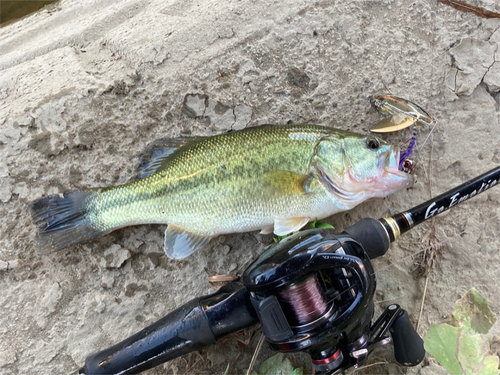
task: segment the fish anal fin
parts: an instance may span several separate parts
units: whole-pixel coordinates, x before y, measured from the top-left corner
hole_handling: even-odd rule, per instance
[[[265,173],[264,177],[264,183],[273,190],[278,193],[289,194],[297,194],[301,195],[309,193],[309,186],[313,178],[306,174],[298,173],[290,171],[282,170],[276,170]]]
[[[164,250],[167,256],[172,259],[183,259],[205,246],[211,239],[211,237],[197,235],[187,232],[183,229],[173,224],[169,224],[165,232],[164,246]]]
[[[275,219],[274,229],[274,233],[278,236],[282,236],[299,230],[310,221],[310,217],[294,217],[290,218],[285,218]]]
[[[140,179],[145,178],[166,167],[170,161],[187,148],[195,143],[200,141],[204,137],[185,137],[183,138],[165,138],[156,140],[149,144],[141,156],[136,168],[136,179]]]

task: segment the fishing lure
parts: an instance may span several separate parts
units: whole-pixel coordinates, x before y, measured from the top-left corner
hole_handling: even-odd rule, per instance
[[[412,155],[416,142],[417,133],[415,123],[413,126],[413,131],[412,138],[406,142],[408,144],[405,148],[401,148],[399,169],[404,172],[411,173],[416,165],[416,163],[407,158]]]
[[[416,104],[408,100],[393,96],[387,95],[378,95],[372,97],[370,100],[373,107],[380,113],[386,117],[376,124],[370,131],[378,133],[392,132],[404,129],[417,123],[424,125],[433,125],[435,122],[426,111]]]
[[[406,173],[411,174],[415,168],[417,163],[416,161],[408,159],[407,159],[403,162],[401,170]]]

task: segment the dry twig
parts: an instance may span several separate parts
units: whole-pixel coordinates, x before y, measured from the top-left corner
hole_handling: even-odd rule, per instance
[[[254,365],[260,351],[264,342],[265,338],[264,334],[262,333],[260,337],[255,350],[248,369],[246,375],[250,375],[252,371]]]
[[[470,4],[457,0],[439,0],[442,4],[448,5],[454,8],[463,12],[467,12],[472,13],[480,17],[485,18],[500,18],[500,14],[483,8],[474,6]]]

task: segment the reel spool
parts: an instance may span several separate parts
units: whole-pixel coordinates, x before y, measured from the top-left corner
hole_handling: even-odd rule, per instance
[[[311,323],[323,316],[327,311],[330,304],[333,309],[333,301],[328,301],[323,288],[319,283],[318,279],[318,275],[314,275],[302,280],[291,284],[276,293],[279,302],[290,321],[293,327],[299,327]]]

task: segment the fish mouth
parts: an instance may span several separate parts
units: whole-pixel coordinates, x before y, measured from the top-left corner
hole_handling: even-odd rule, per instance
[[[400,161],[400,150],[398,146],[393,146],[391,150],[388,152],[384,161],[384,177],[386,177],[387,183],[389,188],[394,188],[398,189],[405,188],[409,188],[413,186],[414,181],[414,177],[410,174],[406,172],[399,169]]]

